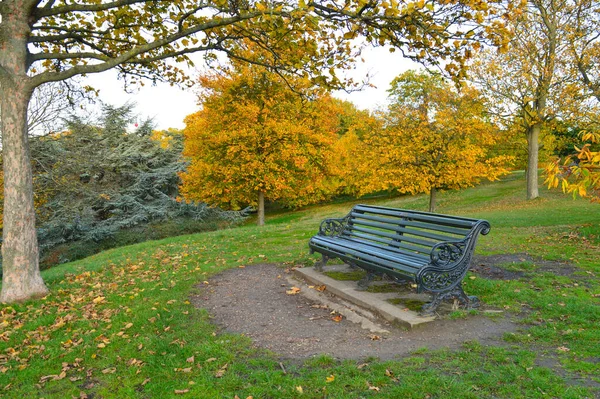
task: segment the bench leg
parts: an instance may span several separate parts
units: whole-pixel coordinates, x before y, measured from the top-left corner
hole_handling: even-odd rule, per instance
[[[426,316],[430,316],[435,315],[438,306],[445,300],[456,298],[464,308],[468,310],[478,308],[480,304],[479,299],[475,296],[469,296],[463,291],[461,283],[448,292],[434,293],[431,301],[423,306],[419,315]]]
[[[318,272],[323,272],[323,268],[326,264],[330,258],[327,256],[323,254],[322,255],[322,260],[316,263],[315,266],[315,270],[320,271]]]
[[[375,276],[375,274],[367,271],[367,273],[364,278],[358,281],[357,283],[358,287],[357,290],[362,291],[366,291],[369,287]]]

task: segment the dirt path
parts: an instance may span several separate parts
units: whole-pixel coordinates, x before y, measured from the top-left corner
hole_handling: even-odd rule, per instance
[[[304,358],[323,353],[329,354],[336,358],[349,359],[361,359],[372,356],[382,359],[389,359],[403,356],[414,350],[425,347],[430,349],[457,348],[466,341],[477,340],[483,344],[499,345],[504,332],[516,330],[517,325],[504,316],[493,319],[483,316],[472,316],[457,320],[441,319],[408,331],[380,322],[391,333],[376,335],[345,319],[337,321],[327,308],[300,295],[285,294],[291,287],[284,269],[275,265],[261,264],[227,271],[210,279],[209,284],[200,287],[200,293],[193,298],[195,305],[207,309],[214,318],[214,322],[227,331],[244,334],[252,338],[256,345],[278,353],[284,358]]]

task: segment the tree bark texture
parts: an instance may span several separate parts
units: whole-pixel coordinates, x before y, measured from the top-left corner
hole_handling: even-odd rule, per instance
[[[528,158],[526,174],[527,190],[527,199],[530,200],[539,197],[538,182],[538,168],[539,144],[540,124],[533,125],[535,126],[530,127],[527,133],[528,151]]]
[[[35,225],[35,214],[33,198],[32,172],[27,134],[27,110],[32,91],[27,74],[27,38],[30,32],[27,11],[19,1],[5,3],[9,10],[3,17],[0,33],[0,103],[2,118],[2,151],[4,175],[4,201],[2,253],[3,263],[2,289],[0,293],[0,302],[9,303],[46,295],[48,291],[40,275],[38,246]]]
[[[429,212],[435,212],[436,208],[436,201],[437,191],[435,187],[434,187],[430,189],[429,204]]]
[[[262,191],[259,191],[258,196],[258,220],[257,222],[258,226],[264,226],[265,222],[265,217],[264,198],[264,194],[266,194]]]

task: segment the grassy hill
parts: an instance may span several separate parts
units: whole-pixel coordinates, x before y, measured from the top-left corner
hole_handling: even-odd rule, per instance
[[[523,175],[516,173],[498,182],[439,196],[438,212],[489,219],[492,232],[479,240],[477,254],[527,253],[535,257],[573,263],[577,271],[564,277],[538,268],[535,263],[509,266],[527,272],[527,277],[510,281],[466,279],[468,292],[479,296],[484,303],[502,308],[523,327],[516,333],[506,334],[503,345],[490,348],[471,341],[457,351],[421,350],[406,358],[383,362],[366,358],[367,367],[357,367],[360,363],[323,356],[305,361],[285,362],[283,369],[277,356],[253,348],[248,337],[217,333],[205,310],[194,308],[189,299],[196,287],[224,269],[264,262],[278,263],[285,267],[312,264],[319,258],[308,255],[307,240],[315,233],[322,218],[344,216],[354,203],[363,202],[425,211],[428,202],[425,196],[375,199],[310,207],[302,210],[268,216],[264,229],[249,225],[231,229],[171,238],[116,249],[42,272],[53,293],[42,300],[10,306],[0,305],[0,398],[166,398],[175,397],[206,398],[462,398],[600,398],[600,294],[600,206],[541,189],[541,198],[526,202]],[[540,356],[553,359],[551,366],[540,363]]]

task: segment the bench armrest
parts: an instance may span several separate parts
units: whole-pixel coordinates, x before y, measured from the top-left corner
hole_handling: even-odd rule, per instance
[[[345,218],[331,218],[323,220],[320,225],[318,235],[325,236],[340,236],[345,228],[347,224],[348,218],[344,217]]]
[[[448,267],[460,262],[464,255],[467,247],[468,239],[457,241],[451,241],[441,242],[433,246],[430,256],[431,261],[431,265],[439,267]]]

